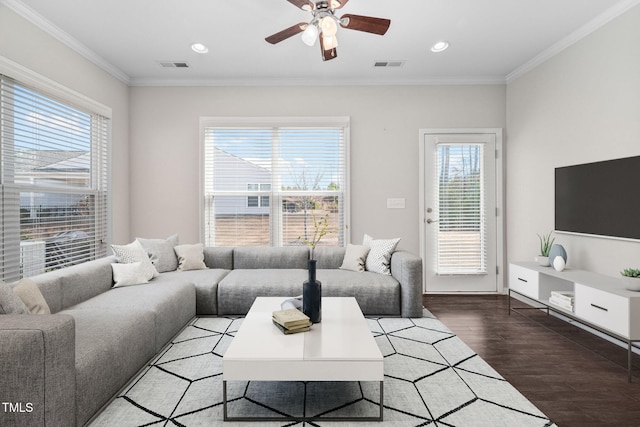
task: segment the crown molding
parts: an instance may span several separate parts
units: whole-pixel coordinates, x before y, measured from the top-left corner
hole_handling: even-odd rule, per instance
[[[640,0],[626,0],[617,4],[567,36],[516,69],[506,76],[506,83],[508,84],[532,70],[558,54],[603,26],[632,8],[640,4]]]
[[[131,78],[122,71],[87,47],[82,43],[46,19],[25,4],[18,0],[0,0],[0,2],[16,13],[73,50],[111,75],[125,84],[130,85]]]
[[[222,79],[167,79],[145,78],[133,78],[129,85],[133,87],[254,87],[260,86],[264,87],[309,86],[309,80],[305,78],[295,79],[290,78],[282,79],[278,78],[270,79],[245,79],[239,80],[220,78]],[[337,79],[315,80],[312,86],[437,86],[486,85],[506,85],[505,76],[465,77],[426,79]]]

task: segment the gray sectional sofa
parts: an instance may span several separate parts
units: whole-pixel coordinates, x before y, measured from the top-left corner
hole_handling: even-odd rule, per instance
[[[301,294],[302,282],[306,280],[309,252],[306,247],[269,248],[263,247],[242,247],[230,248],[211,247],[203,249],[207,269],[164,272],[147,284],[113,288],[112,264],[116,257],[108,257],[33,277],[53,314],[41,315],[0,315],[0,389],[2,401],[22,404],[23,411],[0,411],[0,425],[25,426],[83,426],[196,315],[241,315],[247,313],[256,296],[295,296]],[[407,251],[395,251],[391,258],[391,275],[351,271],[340,269],[346,249],[318,247],[314,255],[317,260],[317,277],[322,283],[323,296],[354,296],[365,315],[422,317],[422,260]]]

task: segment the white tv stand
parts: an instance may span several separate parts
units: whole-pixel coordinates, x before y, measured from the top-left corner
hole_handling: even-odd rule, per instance
[[[625,288],[622,280],[582,270],[566,269],[560,272],[550,267],[543,267],[533,262],[509,263],[509,298],[512,292],[543,305],[533,308],[550,310],[577,321],[605,334],[626,342],[628,349],[628,381],[632,381],[632,353],[633,343],[640,341],[640,292],[629,291]],[[551,291],[575,291],[573,311],[564,309],[549,302]],[[509,312],[523,308],[511,308],[511,298],[509,299]]]

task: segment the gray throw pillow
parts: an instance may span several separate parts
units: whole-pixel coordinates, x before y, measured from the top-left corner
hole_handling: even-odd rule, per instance
[[[13,285],[13,292],[21,298],[31,314],[51,314],[50,309],[36,283],[27,278],[24,278]]]
[[[158,239],[136,238],[141,244],[146,251],[152,263],[156,268],[159,273],[171,271],[175,271],[178,266],[178,261],[174,249],[179,243],[178,234],[174,234],[166,239]]]
[[[345,253],[344,259],[340,269],[349,270],[360,272],[365,272],[365,267],[366,259],[370,249],[369,247],[362,245],[358,245],[348,244]]]
[[[0,280],[0,314],[29,314],[29,309],[20,298],[19,296],[14,293],[11,287],[4,282]]]

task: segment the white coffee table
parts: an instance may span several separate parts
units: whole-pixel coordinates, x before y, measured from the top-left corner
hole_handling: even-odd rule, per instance
[[[345,298],[331,297],[322,299],[322,322],[313,325],[309,332],[285,335],[272,323],[271,317],[273,310],[279,310],[284,297],[259,297],[255,301],[223,357],[223,408],[225,420],[261,421],[284,420],[308,421],[321,419],[327,421],[347,420],[383,421],[383,382],[384,376],[383,357],[354,297]],[[353,418],[339,417],[273,417],[260,418],[252,417],[229,417],[227,413],[227,381],[380,381],[380,411],[378,417]]]

